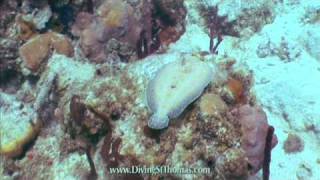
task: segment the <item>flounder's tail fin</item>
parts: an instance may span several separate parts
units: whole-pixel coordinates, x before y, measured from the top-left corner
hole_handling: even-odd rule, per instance
[[[166,114],[162,114],[158,112],[157,112],[155,113],[151,116],[151,117],[148,122],[148,127],[150,127],[150,128],[159,130],[168,127],[169,121],[169,119],[167,115]]]

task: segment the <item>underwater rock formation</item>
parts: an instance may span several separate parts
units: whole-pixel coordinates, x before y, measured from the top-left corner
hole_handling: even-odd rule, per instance
[[[80,12],[77,17],[72,29],[73,35],[80,38],[80,46],[85,56],[94,62],[99,63],[105,62],[108,54],[114,53],[121,57],[125,61],[131,61],[138,58],[142,58],[154,52],[160,47],[161,43],[168,45],[169,43],[177,40],[184,31],[184,20],[186,13],[183,7],[183,1],[175,2],[157,2],[156,5],[149,1],[145,0],[138,1],[138,3],[133,6],[124,0],[119,1],[111,0],[106,0],[98,7],[96,13],[92,14],[85,12]],[[113,39],[113,43],[110,48],[109,40]],[[114,46],[118,46],[120,45],[122,49],[115,49]],[[168,24],[167,19],[172,19],[172,22]],[[166,35],[169,31],[170,36]],[[124,54],[124,48],[127,53]]]
[[[237,105],[236,104],[225,101],[221,90],[225,88],[227,80],[216,83],[210,83],[203,92],[203,96],[196,100],[178,117],[171,122],[169,127],[163,130],[155,130],[148,127],[148,120],[151,116],[145,103],[144,94],[148,83],[151,78],[137,75],[134,70],[138,65],[134,64],[120,68],[116,71],[108,72],[102,76],[96,72],[92,65],[76,61],[63,55],[54,53],[41,75],[43,77],[37,85],[48,86],[46,82],[50,82],[51,74],[55,74],[55,88],[51,90],[60,95],[55,112],[55,116],[51,119],[56,119],[51,127],[60,126],[59,136],[70,136],[63,141],[59,140],[59,146],[63,147],[63,157],[64,161],[76,155],[72,152],[83,152],[83,146],[90,146],[94,148],[89,154],[93,157],[91,163],[83,164],[86,168],[85,173],[91,173],[88,165],[94,163],[98,176],[110,178],[122,178],[130,176],[110,174],[108,167],[129,167],[135,165],[157,166],[162,165],[174,168],[206,168],[209,173],[199,174],[177,174],[155,175],[159,177],[192,178],[204,179],[208,178],[221,179],[246,179],[249,175],[248,156],[241,145],[243,132],[238,128],[241,123],[226,114]],[[212,67],[219,67],[215,64],[201,62],[196,56],[184,63],[189,66],[182,68],[192,82],[186,81],[187,87],[193,82],[199,82],[199,74],[204,76],[203,84],[192,99],[200,94],[203,88],[213,79],[220,76],[213,76]],[[39,154],[35,148],[45,144],[38,144],[32,151],[28,150],[28,162],[22,161],[19,166],[30,164],[35,166],[35,161],[40,161],[39,166],[47,163],[51,164],[50,168],[54,173],[57,168],[58,157]],[[31,173],[38,168],[28,171],[24,169],[19,174],[24,177],[36,177],[45,176],[49,178],[50,174]],[[229,68],[217,72],[227,72],[229,76],[248,78]],[[248,93],[251,87],[246,87],[244,95],[248,96],[243,103],[255,103]],[[173,66],[169,64],[167,66],[177,70],[179,80],[182,76],[180,67]],[[76,162],[83,162],[83,156],[77,156]],[[138,174],[139,178],[147,178],[149,174]],[[45,135],[40,133],[39,138],[45,143]],[[225,108],[215,107],[219,104],[224,104]],[[176,60],[177,65],[182,61]],[[257,117],[250,113],[248,116]],[[206,68],[209,72],[203,72]],[[43,119],[43,123],[49,123]],[[81,143],[76,146],[75,142]],[[212,94],[216,94],[213,99]]]

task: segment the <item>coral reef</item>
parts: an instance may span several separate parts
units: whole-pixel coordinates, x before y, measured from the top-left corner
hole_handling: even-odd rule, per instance
[[[210,177],[214,179],[246,179],[253,169],[248,169],[248,163],[252,163],[250,158],[254,150],[246,149],[243,143],[246,142],[247,132],[237,128],[241,125],[241,119],[261,120],[264,127],[266,122],[265,117],[261,119],[260,111],[251,110],[249,104],[237,108],[237,104],[225,101],[222,90],[228,86],[228,79],[211,83],[200,98],[195,100],[182,114],[172,121],[171,125],[164,130],[154,130],[148,127],[148,120],[151,115],[144,101],[144,94],[149,77],[140,77],[134,74],[136,65],[120,68],[116,71],[110,72],[105,72],[104,76],[95,73],[93,69],[84,71],[84,65],[62,55],[54,54],[49,60],[40,80],[38,86],[45,86],[61,95],[55,111],[55,124],[40,133],[36,145],[28,150],[26,157],[17,165],[20,167],[29,164],[30,170],[16,170],[21,177],[48,177],[59,169],[56,165],[58,161],[54,155],[40,155],[38,150],[50,134],[57,133],[61,136],[59,142],[63,161],[71,165],[68,159],[73,157],[84,163],[85,169],[82,174],[90,177],[103,175],[109,178],[126,178],[128,174],[120,175],[110,174],[108,168],[115,167],[129,167],[133,165],[143,166],[162,165],[175,168],[191,167],[196,168],[208,168],[209,174],[178,174],[156,175],[157,177],[194,178],[206,179]],[[248,81],[246,76],[241,75],[229,66],[216,65],[212,67],[228,68],[216,72],[227,72],[228,76],[237,77],[241,82]],[[43,102],[37,99],[43,99],[42,96],[50,96],[48,89],[41,87],[34,105],[42,106]],[[39,167],[49,162],[50,173],[28,173],[37,170],[35,162],[40,162]],[[80,70],[84,72],[90,72],[85,79],[75,78],[70,78],[72,73]],[[227,115],[234,107],[239,114]],[[46,132],[51,128],[57,127],[57,123],[59,127],[59,132],[52,131]],[[249,96],[242,103],[254,103]],[[149,174],[138,174],[137,178],[147,178]],[[55,154],[59,151],[50,147],[45,147]],[[254,128],[261,128],[259,123],[253,123]],[[55,79],[55,89],[50,88],[53,83],[51,79]],[[77,155],[74,152],[85,153],[85,157]],[[103,162],[99,162],[96,157],[100,157]],[[251,87],[244,87],[246,92]],[[247,86],[251,83],[242,83]],[[243,117],[246,113],[249,118]],[[66,135],[70,138],[61,138]],[[94,77],[95,81],[89,81]],[[258,149],[262,148],[260,143]],[[236,117],[241,117],[238,121]],[[97,166],[102,163],[102,167]],[[257,170],[262,166],[257,166]],[[41,120],[45,123],[50,122]],[[242,95],[250,95],[246,93]]]
[[[137,64],[121,67],[115,71],[106,72],[101,76],[92,65],[84,64],[66,56],[54,53],[41,75],[42,77],[37,84],[39,87],[36,98],[33,102],[35,107],[43,107],[44,97],[50,97],[53,91],[60,96],[55,109],[52,125],[42,129],[34,146],[27,150],[27,154],[17,166],[22,167],[28,165],[29,169],[15,170],[19,176],[34,178],[56,176],[60,176],[58,162],[74,170],[73,166],[81,166],[70,162],[72,158],[77,159],[75,163],[81,163],[82,173],[76,176],[98,177],[102,176],[112,179],[129,177],[128,174],[119,175],[111,174],[108,168],[115,167],[128,167],[136,165],[155,166],[161,165],[174,168],[205,168],[212,173],[196,174],[158,174],[157,177],[167,178],[171,177],[180,178],[246,179],[253,170],[247,167],[256,165],[254,172],[261,168],[260,164],[253,164],[252,159],[260,159],[263,154],[259,154],[265,140],[252,147],[245,144],[249,137],[254,139],[261,136],[238,128],[240,125],[244,128],[248,126],[242,122],[248,119],[251,127],[260,131],[267,123],[262,111],[247,105],[237,107],[237,103],[226,101],[223,95],[223,91],[228,85],[228,79],[213,82],[203,91],[203,96],[197,99],[179,116],[172,120],[171,125],[164,130],[155,130],[148,127],[148,120],[151,116],[146,104],[144,95],[148,83],[152,76],[137,76],[135,69]],[[208,63],[210,67],[222,67],[218,72],[226,72],[228,76],[239,79],[245,86],[251,84],[246,82],[250,76],[246,76],[230,67]],[[52,137],[60,146],[60,150],[46,145],[50,134],[59,134],[59,139]],[[50,167],[50,172],[43,174],[40,167],[46,164]],[[39,154],[40,150],[36,148],[49,148],[49,154]],[[245,97],[242,103],[246,104],[250,102],[254,105],[251,97]],[[147,178],[149,174],[138,174],[138,178]],[[227,115],[231,109],[239,114]],[[200,61],[199,56],[194,56],[194,61]],[[244,91],[249,91],[250,87],[243,87]],[[51,123],[45,119],[42,119],[42,123]],[[210,76],[210,78],[219,77],[226,75]],[[59,128],[57,132],[49,128]],[[59,161],[59,156],[53,154],[62,153]],[[251,96],[246,92],[243,96]],[[80,155],[76,153],[85,153],[85,155]],[[76,75],[75,72],[83,72]],[[37,169],[40,172],[34,173]],[[54,83],[55,88],[51,88]]]
[[[95,15],[85,12],[81,12],[78,14],[72,30],[74,36],[80,37],[80,46],[85,56],[92,61],[99,63],[105,62],[108,55],[112,53],[116,54],[126,61],[130,61],[147,56],[157,50],[160,46],[161,42],[165,45],[177,40],[184,31],[184,20],[186,13],[183,7],[183,1],[156,1],[155,4],[149,1],[143,0],[134,6],[132,6],[124,0],[118,1],[112,0],[108,0],[100,4]],[[116,49],[109,49],[111,46],[105,46],[111,39],[119,44],[131,53],[124,54]],[[171,33],[170,38],[167,34]]]
[[[125,167],[135,165],[155,165],[162,164],[175,167],[184,167],[188,166],[195,167],[195,163],[200,160],[201,167],[213,168],[213,175],[195,175],[192,177],[201,177],[212,176],[216,178],[238,179],[247,177],[249,169],[247,169],[246,160],[246,155],[239,145],[242,132],[237,130],[238,122],[232,118],[226,118],[226,115],[217,116],[205,113],[200,111],[203,98],[201,98],[191,105],[185,113],[172,122],[172,125],[163,131],[156,131],[151,129],[147,126],[147,122],[150,115],[138,92],[144,92],[145,84],[137,85],[138,79],[128,76],[128,69],[122,69],[107,78],[97,78],[95,82],[82,91],[87,93],[81,93],[76,96],[72,96],[70,105],[64,103],[68,108],[61,107],[60,109],[65,109],[65,126],[68,132],[75,133],[74,137],[82,136],[85,134],[101,134],[97,136],[86,136],[90,141],[95,142],[102,141],[104,145],[94,153],[103,159],[107,167]],[[205,92],[203,97],[210,97],[210,94],[219,92],[222,87],[218,87],[210,86]],[[106,177],[114,178],[127,177],[127,175],[117,175],[109,174],[108,170],[103,170]],[[85,123],[88,113],[91,114],[89,124]],[[219,114],[226,114],[227,109],[223,109]],[[225,106],[233,106],[235,105],[225,102]],[[175,162],[183,162],[184,160],[186,163],[175,165]],[[171,142],[166,140],[171,138]],[[144,177],[148,175],[138,175]],[[181,178],[186,177],[181,174]],[[75,129],[81,129],[76,132]],[[67,94],[66,99],[69,99]],[[193,152],[192,157],[190,152]]]
[[[105,45],[111,38],[115,38],[121,41],[121,39],[125,39],[124,41],[129,44],[133,49],[137,44],[143,29],[143,25],[139,23],[139,19],[135,18],[133,8],[128,4],[122,1],[116,1],[110,0],[101,5],[97,10],[97,18],[88,13],[79,13],[76,19],[76,21],[73,27],[73,34],[80,37],[80,46],[85,56],[91,60],[95,62],[100,63],[106,60],[107,56],[104,51],[105,51]]]
[[[171,43],[177,41],[184,32],[185,30],[184,20],[186,16],[186,10],[183,4],[185,2],[182,0],[175,0],[177,1],[169,0],[156,0],[154,1],[155,11],[154,13],[155,23],[156,26],[153,31],[156,31],[153,33],[159,33],[159,37],[157,37],[160,44],[158,45],[166,47],[167,46]],[[153,46],[157,46],[156,44]],[[154,47],[152,48],[156,48],[158,47]]]
[[[13,1],[3,0],[0,4],[0,115],[0,177],[11,179],[186,179],[245,180],[255,175],[263,168],[265,178],[269,176],[269,169],[272,148],[277,145],[277,138],[253,92],[253,75],[246,67],[229,57],[227,53],[221,56],[215,54],[224,36],[244,37],[246,26],[253,28],[253,32],[260,31],[263,25],[269,22],[272,12],[259,6],[239,12],[233,19],[221,12],[224,1],[219,4],[200,6],[207,30],[210,40],[210,53],[197,49],[176,51],[170,47],[187,31],[185,19],[187,15],[185,4],[196,2],[176,0],[37,0]],[[131,174],[134,172],[116,174],[110,170],[127,167],[148,167],[152,172]],[[287,51],[279,53],[286,59],[290,58]],[[153,169],[161,169],[168,173],[158,172]],[[257,14],[264,17],[249,18]],[[280,48],[287,50],[285,43]],[[189,34],[183,38],[192,38]]]

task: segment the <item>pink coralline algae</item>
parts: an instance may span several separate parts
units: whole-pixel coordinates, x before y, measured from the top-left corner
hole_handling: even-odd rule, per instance
[[[243,105],[235,109],[231,112],[233,116],[237,118],[241,124],[242,138],[242,142],[241,146],[246,153],[247,158],[248,156],[248,161],[251,168],[251,174],[255,174],[262,168],[264,160],[265,149],[266,143],[266,139],[268,132],[269,126],[267,121],[267,117],[264,111],[260,107],[247,105]],[[277,139],[276,135],[273,135],[271,143],[271,148],[275,147],[277,143]]]

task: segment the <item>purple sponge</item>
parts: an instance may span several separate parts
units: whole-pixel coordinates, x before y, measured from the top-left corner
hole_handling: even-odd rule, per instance
[[[268,131],[269,127],[266,114],[259,106],[242,105],[231,112],[234,117],[240,121],[242,134],[242,141],[241,145],[245,152],[248,158],[249,164],[251,168],[251,174],[255,174],[261,169],[263,165],[265,148]],[[276,146],[277,142],[277,138],[275,134],[273,134],[271,144],[272,148]]]

